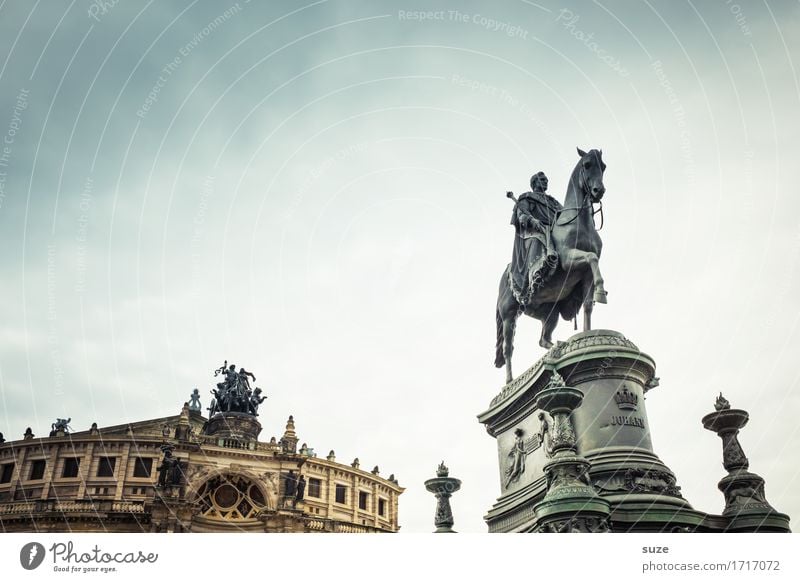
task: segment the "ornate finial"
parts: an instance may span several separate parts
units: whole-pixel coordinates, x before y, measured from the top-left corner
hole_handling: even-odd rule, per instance
[[[295,430],[294,416],[290,415],[287,421],[284,434],[280,441],[281,446],[284,452],[296,453],[298,440]]]
[[[335,454],[334,450],[330,450],[329,454],[327,456],[327,460],[333,462],[335,461]]]
[[[5,441],[4,437],[2,432],[0,432],[0,444],[4,443]]]
[[[99,435],[99,431],[98,426],[96,422],[93,422],[88,433],[93,436]]]
[[[567,386],[563,378],[556,370],[552,370],[552,374],[550,379],[548,383],[548,388],[562,388]]]
[[[202,408],[200,401],[200,397],[199,390],[195,387],[190,397],[189,410],[193,412],[201,412]]]
[[[730,402],[723,396],[721,391],[719,395],[716,399],[714,407],[717,411],[726,410],[730,409]]]
[[[308,453],[308,448],[307,443],[302,443],[300,450],[300,454],[305,455],[309,454]]]
[[[436,533],[455,533],[452,528],[454,521],[450,505],[449,498],[460,489],[461,481],[455,478],[449,477],[449,471],[442,460],[437,470],[437,477],[425,481],[425,486],[427,490],[435,495],[437,503],[434,521],[436,528]]]
[[[23,436],[24,440],[28,440],[33,439],[35,435],[32,431],[31,427],[27,427],[25,431]]]
[[[394,474],[390,474],[388,481],[389,481],[395,484],[398,484],[398,482]]]
[[[376,465],[371,472],[371,473],[375,475],[379,475],[380,471],[379,470],[379,466]]]
[[[293,415],[290,415],[287,422],[285,429],[284,437],[292,438],[296,436],[295,429],[295,425]]]
[[[351,467],[358,469],[360,466],[360,462],[357,456],[351,464]]]

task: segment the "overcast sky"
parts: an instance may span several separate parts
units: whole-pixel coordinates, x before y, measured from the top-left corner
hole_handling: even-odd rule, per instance
[[[399,516],[403,531],[431,531],[435,500],[422,486],[443,458],[464,485],[453,501],[457,531],[486,532],[482,517],[500,493],[495,442],[475,419],[503,385],[503,371],[494,368],[494,307],[500,274],[510,259],[513,237],[506,191],[525,192],[531,174],[542,169],[550,177],[550,193],[562,200],[578,147],[603,149],[607,165],[602,268],[610,302],[595,309],[594,325],[622,332],[657,361],[661,385],[647,396],[655,452],[675,473],[687,499],[699,510],[720,513],[721,442],[700,425],[719,391],[752,416],[740,439],[755,472],[765,477],[767,498],[779,510],[800,517],[798,355],[800,351],[800,192],[798,181],[800,6],[797,2],[463,2],[146,2],[10,1],[0,3],[0,290],[0,429],[10,441],[29,427],[42,436],[56,417],[71,417],[75,430],[176,414],[195,386],[207,407],[214,371],[225,359],[254,372],[269,399],[262,406],[263,440],[282,433],[286,417],[294,413],[299,437],[322,455],[335,448],[338,460],[395,474],[404,487]],[[518,325],[514,365],[519,374],[541,356],[538,321],[527,318]],[[561,321],[554,337],[568,339],[572,325]]]

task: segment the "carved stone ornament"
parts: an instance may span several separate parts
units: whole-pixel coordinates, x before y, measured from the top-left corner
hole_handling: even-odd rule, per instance
[[[516,482],[525,471],[525,465],[527,454],[523,428],[518,428],[514,431],[515,439],[513,446],[507,455],[507,464],[504,473],[506,478],[504,482],[504,487],[508,488],[512,482]]]
[[[636,411],[638,406],[638,395],[630,391],[625,385],[615,393],[614,399],[617,405],[620,410],[631,410]]]
[[[734,514],[746,511],[775,511],[766,499],[764,487],[764,480],[758,475],[744,471],[740,471],[729,475],[721,480],[719,487],[725,497],[725,509],[722,515]]]
[[[537,531],[540,533],[607,533],[612,531],[607,518],[589,517],[579,516],[550,522],[542,525]]]
[[[549,356],[553,359],[557,359],[572,352],[589,347],[600,346],[615,346],[628,348],[639,352],[639,348],[631,341],[624,337],[618,335],[604,334],[599,334],[573,339],[559,344],[550,350]]]
[[[723,467],[729,471],[738,470],[740,469],[745,470],[749,469],[749,461],[744,452],[738,440],[738,431],[734,433],[728,433],[720,435],[723,443]]]
[[[552,456],[547,413],[541,411],[538,416],[540,423],[540,428],[538,433],[526,438],[523,429],[519,428],[514,430],[515,438],[514,444],[506,456],[506,466],[504,470],[504,488],[508,488],[512,484],[518,481],[521,476],[525,471],[526,457],[545,445],[544,451],[547,458]]]
[[[681,497],[681,492],[680,487],[676,485],[676,481],[675,477],[668,473],[658,470],[633,468],[627,470],[624,475],[623,487],[626,491],[634,493],[653,493]]]

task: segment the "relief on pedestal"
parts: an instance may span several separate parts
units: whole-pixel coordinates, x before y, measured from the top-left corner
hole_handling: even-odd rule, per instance
[[[622,492],[637,493],[660,494],[681,497],[681,488],[677,486],[675,477],[669,473],[655,469],[630,468],[623,473],[619,473],[603,479],[598,479],[595,484],[597,488],[605,492]]]
[[[560,520],[548,522],[537,529],[538,533],[607,533],[611,531],[607,519],[595,517],[573,517]]]
[[[765,498],[763,482],[754,481],[747,483],[738,483],[725,492],[726,502],[726,509],[733,509],[739,507],[751,506],[755,505],[760,508],[770,508]]]
[[[503,485],[506,489],[513,483],[517,482],[525,471],[527,456],[537,450],[544,445],[546,456],[550,457],[550,449],[549,424],[546,412],[540,412],[538,416],[540,423],[540,428],[537,433],[529,437],[525,438],[525,432],[521,427],[514,430],[515,440],[511,450],[507,453],[506,464],[504,471],[504,481]]]

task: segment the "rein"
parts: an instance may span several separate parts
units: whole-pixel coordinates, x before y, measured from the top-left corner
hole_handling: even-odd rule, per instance
[[[554,226],[565,226],[570,224],[576,220],[580,215],[580,211],[586,208],[592,208],[592,219],[594,224],[594,216],[599,213],[600,215],[601,224],[599,228],[596,227],[596,232],[602,230],[604,223],[604,217],[603,213],[602,200],[598,201],[599,206],[598,210],[594,210],[594,204],[589,193],[585,193],[581,206],[575,207],[563,208],[557,212],[557,217]],[[568,210],[576,210],[576,215],[566,222],[562,223],[558,223],[558,219],[563,212]]]
[[[587,186],[584,167],[581,167],[581,190],[585,192],[581,205],[580,207],[563,208],[558,212],[554,226],[565,226],[570,224],[576,220],[580,215],[580,211],[588,207],[592,209],[591,217],[596,230],[597,231],[602,230],[604,223],[604,218],[602,206],[602,200],[598,201],[599,206],[598,210],[594,210],[593,203],[590,193],[587,190]],[[574,217],[564,223],[559,224],[558,219],[564,210],[575,210],[577,211]],[[594,221],[594,216],[600,212],[601,224],[599,228],[596,227],[596,223]]]

